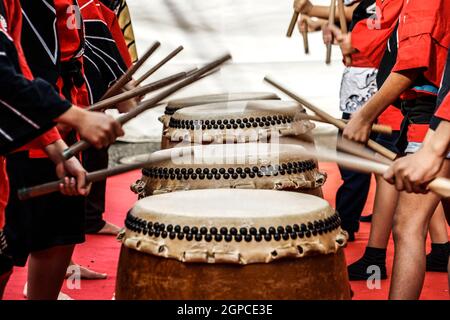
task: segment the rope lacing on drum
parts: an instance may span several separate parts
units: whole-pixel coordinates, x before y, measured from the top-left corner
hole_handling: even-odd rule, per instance
[[[341,224],[341,220],[337,212],[328,218],[305,223],[274,227],[252,227],[248,228],[244,227],[238,228],[233,227],[229,228],[225,227],[211,227],[183,226],[170,224],[166,225],[162,223],[148,221],[134,216],[129,212],[125,221],[125,227],[134,232],[140,233],[146,236],[158,238],[158,237],[191,241],[200,241],[204,240],[208,242],[214,241],[219,242],[223,241],[228,242],[235,241],[239,242],[244,241],[248,242],[255,241],[271,241],[272,239],[276,241],[303,238],[307,238],[328,233],[339,228]]]
[[[247,128],[266,127],[278,125],[287,124],[295,121],[294,116],[275,115],[271,116],[251,117],[246,118],[210,120],[188,120],[176,119],[172,117],[169,122],[169,128],[194,130],[219,129],[236,129],[240,128],[243,129]]]
[[[273,176],[291,174],[298,174],[317,169],[316,162],[313,160],[307,160],[303,161],[282,163],[278,165],[258,166],[249,167],[227,168],[172,168],[162,167],[146,168],[142,169],[142,174],[148,177],[169,180],[186,180],[190,179],[194,180],[198,179],[202,180],[206,179],[210,180],[215,179],[230,179],[261,178],[265,176]]]

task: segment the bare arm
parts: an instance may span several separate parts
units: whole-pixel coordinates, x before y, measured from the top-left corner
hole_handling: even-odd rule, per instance
[[[313,6],[311,10],[307,13],[310,16],[312,16],[328,20],[330,7],[328,6]],[[352,20],[353,13],[358,3],[356,3],[350,6],[345,6],[344,11],[347,22],[351,22]],[[335,17],[336,21],[339,21],[339,14],[337,9]]]
[[[386,80],[382,87],[379,90],[368,102],[361,110],[361,116],[372,124],[384,110],[395,102],[404,91],[410,88],[419,74],[419,70],[412,70],[399,73],[400,72],[392,72]]]
[[[294,0],[294,10],[303,14],[305,14],[311,17],[315,17],[328,20],[329,16],[330,6],[318,6],[314,5],[308,0]],[[349,22],[351,22],[354,10],[358,5],[359,1],[349,6],[345,6],[344,10],[346,19]],[[336,21],[339,21],[339,14],[337,9],[336,12]]]
[[[429,150],[429,152],[433,154],[437,157],[444,159],[447,155],[450,145],[450,121],[442,121],[437,128],[434,134],[428,135],[425,139],[423,144],[423,148]]]
[[[439,176],[442,167],[447,155],[450,144],[450,122],[446,121],[442,121],[439,125],[436,131],[429,130],[420,150],[413,154],[399,159],[392,165],[384,175],[385,180],[396,186],[397,190],[418,193],[428,193],[427,186],[433,179]]]
[[[410,88],[419,74],[419,70],[410,70],[402,72],[392,72],[379,90],[360,110],[354,113],[350,121],[343,132],[344,137],[350,140],[361,143],[367,143],[370,135],[372,125],[380,114],[388,107],[395,102],[404,91]]]

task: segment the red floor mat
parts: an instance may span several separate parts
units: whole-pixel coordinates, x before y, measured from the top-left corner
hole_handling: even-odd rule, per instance
[[[64,286],[62,291],[68,294],[73,298],[86,300],[97,299],[112,299],[116,277],[117,262],[120,245],[113,237],[103,236],[88,236],[86,242],[76,248],[75,261],[98,271],[109,273],[107,280],[82,281],[79,289],[69,289],[67,282]],[[137,171],[109,179],[107,189],[107,207],[106,219],[121,226],[126,213],[132,206],[136,198],[129,188],[130,183],[134,181],[141,175]],[[447,275],[443,273],[427,273],[421,299],[449,299],[447,280]],[[381,282],[381,289],[369,289],[365,281],[351,283],[353,291],[355,292],[354,299],[386,299],[389,286],[389,279]],[[358,259],[363,253],[368,237],[370,224],[362,222],[360,231],[357,235],[357,241],[348,245],[346,252],[347,263],[350,263]],[[328,173],[328,180],[324,189],[326,199],[334,206],[336,191],[341,182],[339,173],[335,164],[323,163],[320,168]],[[26,268],[16,268],[5,293],[5,299],[23,299],[22,291],[26,278]],[[372,187],[364,214],[371,213],[374,191]],[[392,264],[393,252],[393,245],[392,240],[389,245],[388,256],[388,269],[389,275]]]

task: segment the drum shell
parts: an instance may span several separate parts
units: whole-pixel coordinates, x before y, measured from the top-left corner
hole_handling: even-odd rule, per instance
[[[278,299],[289,300],[341,300],[350,299],[350,288],[348,280],[345,257],[342,249],[330,254],[309,256],[299,259],[284,259],[265,264],[261,263],[247,265],[219,264],[185,263],[172,259],[167,259],[142,253],[122,246],[120,257],[116,287],[116,299],[135,300],[185,300],[274,300]]]
[[[318,171],[318,164],[315,160],[302,156],[299,151],[301,147],[289,145],[251,144],[233,144],[229,145],[214,145],[195,148],[202,150],[198,157],[187,159],[178,164],[170,160],[156,163],[150,167],[144,168],[142,178],[131,185],[131,190],[137,194],[140,199],[156,194],[187,190],[227,188],[234,189],[258,189],[292,191],[323,197],[321,188],[326,180],[326,174]]]
[[[161,149],[165,149],[169,148],[170,142],[170,138],[165,135],[168,133],[170,119],[174,112],[183,108],[193,106],[220,102],[235,101],[258,100],[275,100],[280,98],[276,94],[265,92],[256,92],[244,93],[238,92],[240,93],[224,93],[201,96],[189,97],[182,99],[173,100],[168,103],[165,114],[158,118],[163,125],[161,145]]]
[[[268,176],[252,178],[239,178],[235,180],[231,179],[226,180],[222,179],[218,180],[214,179],[209,180],[207,179],[202,180],[198,179],[194,180],[182,181],[166,179],[151,178],[144,175],[132,187],[132,191],[139,194],[139,198],[174,191],[182,191],[200,189],[215,189],[219,188],[248,189],[263,189],[289,191],[294,191],[314,195],[323,198],[323,194],[321,186],[324,184],[326,177],[316,169],[301,173],[282,176]],[[311,186],[299,186],[298,181],[302,181],[306,184],[311,184]]]
[[[199,105],[181,109],[169,117],[163,116],[160,120],[169,127],[164,132],[162,138],[162,149],[198,144],[215,144],[248,143],[254,142],[265,143],[284,143],[282,138],[293,137],[308,142],[313,142],[312,131],[315,126],[312,122],[297,117],[298,114],[306,113],[305,109],[298,103],[289,101],[271,100],[243,100]]]

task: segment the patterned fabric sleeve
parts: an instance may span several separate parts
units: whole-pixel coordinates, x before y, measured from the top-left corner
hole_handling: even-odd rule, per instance
[[[14,60],[10,60],[10,55],[16,54],[13,42],[2,32],[0,32],[0,154],[6,153],[17,148],[51,129],[56,123],[52,121],[65,112],[71,107],[71,103],[61,99],[53,87],[43,79],[29,80],[19,73],[15,66],[18,65],[16,55]]]
[[[121,29],[123,34],[133,63],[137,61],[138,59],[137,51],[136,46],[134,32],[132,25],[130,12],[126,2],[126,0],[101,0],[107,7],[114,11],[118,18],[119,25]]]

